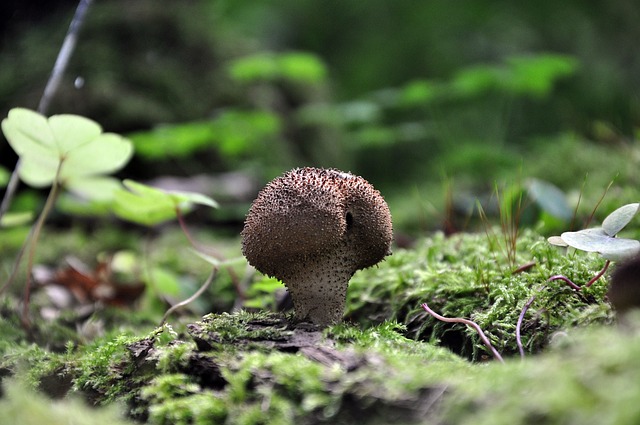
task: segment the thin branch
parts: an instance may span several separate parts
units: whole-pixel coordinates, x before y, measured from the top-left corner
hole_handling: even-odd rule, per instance
[[[53,68],[42,97],[38,106],[38,112],[44,114],[48,109],[52,99],[59,87],[63,76],[76,45],[79,31],[85,19],[87,11],[93,0],[80,0],[75,12]]]
[[[38,106],[38,112],[44,115],[47,111],[51,101],[58,89],[76,44],[79,31],[85,19],[87,11],[93,0],[80,0],[75,12],[51,73]],[[0,220],[8,210],[19,184],[19,171],[21,167],[21,161],[19,158],[5,190],[5,194],[0,205]]]
[[[205,254],[210,253],[213,257],[222,262],[225,260],[224,256],[201,244],[192,236],[187,226],[182,212],[178,206],[175,209],[177,220],[183,233],[193,248],[198,251]],[[237,295],[242,303],[246,298],[244,287],[241,283],[237,274],[233,268],[229,266],[224,268],[228,272]]]
[[[421,306],[425,311],[437,319],[444,322],[453,323],[462,323],[467,325],[473,328],[478,334],[482,341],[492,353],[494,357],[499,361],[504,363],[503,358],[493,346],[487,337],[482,330],[479,325],[472,321],[467,319],[461,318],[448,318],[440,315],[431,310],[427,303],[423,303]]]
[[[196,299],[206,291],[212,282],[215,277],[217,273],[217,268],[214,267],[211,272],[207,279],[204,283],[193,295],[186,299],[172,306],[167,310],[163,316],[159,326],[163,326],[169,316],[175,311],[179,308],[189,304]]]

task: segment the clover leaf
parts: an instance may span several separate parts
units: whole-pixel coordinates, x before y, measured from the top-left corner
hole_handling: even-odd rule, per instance
[[[57,175],[57,183],[69,190],[90,199],[108,199],[118,185],[116,180],[103,175],[119,170],[127,163],[133,152],[133,146],[129,140],[113,133],[103,133],[100,125],[85,117],[69,114],[55,115],[48,118],[34,111],[23,108],[14,108],[9,111],[8,117],[2,121],[2,130],[10,145],[19,156],[21,161],[19,175],[22,181],[31,186],[40,188],[53,185]]]
[[[618,238],[616,236],[633,218],[637,214],[640,209],[640,203],[633,203],[622,206],[610,214],[603,220],[602,227],[581,230],[574,232],[563,232],[560,237],[554,236],[548,239],[549,243],[558,246],[570,246],[577,249],[588,252],[597,252],[604,258],[608,260],[615,261],[625,259],[640,253],[640,241],[632,239]]]
[[[114,193],[114,211],[116,215],[123,219],[147,226],[158,224],[164,221],[176,218],[177,214],[189,211],[196,204],[217,208],[218,204],[212,199],[200,193],[176,191],[166,191],[130,180],[124,180],[123,183],[126,189],[121,188]]]

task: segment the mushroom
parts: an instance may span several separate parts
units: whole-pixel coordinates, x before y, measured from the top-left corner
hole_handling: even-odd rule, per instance
[[[640,255],[626,260],[617,265],[611,275],[609,288],[607,294],[609,300],[618,314],[622,317],[631,310],[640,308]]]
[[[349,280],[357,270],[373,266],[389,255],[392,236],[392,222],[388,206],[379,192],[362,177],[334,169],[297,168],[273,180],[260,192],[248,212],[242,233],[242,250],[249,263],[262,273],[277,278],[285,284],[292,297],[296,321],[307,321],[323,326],[339,322],[343,314]]]

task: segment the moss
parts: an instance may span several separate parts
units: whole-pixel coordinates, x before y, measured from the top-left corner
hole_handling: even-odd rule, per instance
[[[544,238],[529,230],[524,230],[517,240],[514,263],[510,261],[504,251],[511,246],[488,234],[460,234],[449,237],[439,234],[421,241],[411,250],[399,250],[378,267],[358,272],[352,279],[348,295],[347,318],[358,321],[363,326],[391,319],[407,326],[406,335],[412,338],[436,341],[471,359],[477,360],[486,355],[486,349],[473,330],[461,325],[440,322],[429,316],[419,306],[426,301],[432,309],[445,316],[471,318],[482,327],[498,350],[507,353],[516,353],[515,327],[523,305],[535,294],[536,300],[526,316],[523,326],[523,340],[528,352],[538,352],[545,347],[553,332],[569,327],[611,322],[612,311],[604,300],[607,284],[604,278],[579,294],[559,282],[546,282],[551,275],[563,274],[579,283],[587,282],[605,263],[599,256],[580,253],[566,254],[549,245]],[[534,267],[522,272],[515,271],[518,266],[530,262],[536,263]]]
[[[518,242],[517,265],[535,261],[536,266],[525,272],[513,273],[513,265],[502,255],[497,240],[489,241],[485,235],[435,236],[420,242],[415,249],[398,251],[381,266],[356,274],[349,295],[349,321],[323,330],[291,324],[286,315],[263,311],[210,314],[187,326],[187,333],[175,332],[169,324],[141,335],[133,331],[112,333],[89,344],[69,343],[56,353],[42,347],[26,344],[16,330],[2,365],[14,371],[20,363],[29,365],[31,383],[42,388],[64,384],[96,404],[125,403],[132,417],[153,424],[221,423],[248,424],[275,423],[470,423],[480,411],[482,423],[499,423],[512,416],[516,424],[535,422],[577,423],[583,417],[569,409],[590,402],[601,408],[611,402],[633,419],[634,409],[626,394],[618,402],[603,388],[629,386],[629,393],[638,397],[636,365],[629,364],[640,352],[639,338],[602,325],[611,322],[611,310],[605,301],[606,278],[578,293],[557,282],[545,282],[551,274],[565,274],[578,282],[585,282],[603,265],[599,258],[581,253],[562,254],[533,232],[524,231]],[[523,304],[534,294],[538,297],[525,319],[523,334],[527,351],[541,354],[505,364],[476,364],[464,358],[483,359],[485,352],[475,333],[464,326],[449,326],[431,319],[418,306],[425,301],[444,315],[469,317],[480,323],[501,352],[514,352],[514,327]],[[600,413],[603,424],[624,416]],[[592,412],[596,407],[586,406],[585,412]]]
[[[292,330],[289,329],[289,324],[283,316],[265,311],[252,313],[242,310],[233,314],[224,313],[220,314],[211,314],[204,316],[201,321],[189,326],[190,334],[203,349],[226,349],[241,341],[245,344],[255,341],[276,341],[292,335]]]
[[[0,410],[2,414],[0,418],[0,425],[18,424],[25,425],[39,424],[62,425],[70,424],[83,425],[87,424],[98,425],[106,424],[117,425],[132,424],[124,419],[122,409],[115,405],[100,409],[90,408],[79,399],[52,401],[30,388],[28,384],[18,379],[12,379],[4,382],[4,397],[0,399]]]
[[[207,424],[225,420],[227,413],[227,409],[222,398],[216,396],[212,391],[205,391],[186,374],[167,374],[156,377],[142,390],[141,398],[149,404],[149,419],[152,423],[165,424]]]
[[[636,402],[640,397],[640,366],[637,361],[640,351],[640,323],[636,316],[634,332],[629,332],[602,326],[573,332],[548,353],[538,357],[532,357],[523,362],[510,360],[506,365],[491,364],[486,367],[475,368],[466,376],[458,376],[449,397],[445,399],[442,421],[446,423],[465,424],[488,424],[507,423],[516,425],[533,423],[594,424],[630,424],[640,422],[640,405]]]

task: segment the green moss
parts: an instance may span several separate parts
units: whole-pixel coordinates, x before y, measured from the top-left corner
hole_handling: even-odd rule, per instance
[[[227,414],[227,409],[223,399],[212,392],[204,390],[188,376],[183,374],[166,374],[155,378],[141,391],[141,398],[149,404],[149,419],[152,423],[163,424],[208,424],[224,420]]]
[[[100,409],[91,408],[78,399],[53,401],[34,391],[24,382],[18,379],[12,379],[4,382],[3,389],[4,397],[0,399],[0,425],[11,425],[15,424],[28,425],[38,425],[42,424],[59,425],[75,424],[80,425],[100,425],[104,424],[115,425],[132,424],[122,418],[123,412],[115,405]]]
[[[225,313],[219,314],[211,314],[204,316],[202,320],[190,327],[190,332],[196,340],[206,344],[215,349],[226,349],[241,340],[245,343],[251,343],[251,341],[276,341],[292,334],[287,321],[280,315],[264,311],[252,313],[242,310],[232,314]]]
[[[476,368],[466,376],[457,376],[450,396],[445,399],[443,414],[445,423],[466,424],[492,424],[507,423],[516,425],[536,423],[589,424],[631,424],[640,422],[640,365],[637,360],[640,353],[639,321],[635,319],[635,328],[632,332],[606,327],[598,327],[573,332],[549,352],[542,356],[530,358],[523,362],[513,360],[504,365],[495,364]]]
[[[640,353],[639,339],[601,325],[611,322],[611,309],[605,301],[606,278],[577,293],[559,282],[546,282],[549,276],[562,273],[583,284],[603,265],[600,257],[578,253],[563,254],[532,231],[523,231],[517,245],[516,265],[534,261],[536,265],[524,272],[517,272],[501,250],[501,242],[483,235],[466,234],[445,238],[442,234],[420,241],[413,250],[400,250],[378,267],[362,271],[354,277],[349,292],[348,321],[323,330],[293,326],[285,315],[265,311],[210,314],[186,327],[187,333],[175,332],[169,324],[146,333],[116,331],[89,344],[69,343],[56,353],[35,345],[28,345],[10,323],[0,323],[10,339],[2,366],[15,371],[19,363],[29,365],[32,385],[45,389],[64,383],[96,404],[125,402],[131,416],[152,424],[231,423],[245,424],[350,423],[470,423],[479,411],[487,423],[500,423],[512,415],[516,424],[534,421],[573,423],[583,417],[568,411],[590,400],[596,407],[615,402],[634,419],[631,402],[612,401],[613,395],[594,386],[598,383],[621,388],[628,378],[640,383],[634,365],[627,364]],[[472,363],[463,357],[481,360],[487,355],[475,332],[463,325],[448,325],[430,318],[419,306],[423,301],[445,316],[463,316],[477,321],[504,355],[515,352],[515,323],[524,303],[534,294],[537,298],[524,320],[523,339],[528,353],[542,353],[522,361],[508,360],[506,365]],[[637,397],[640,392],[631,386],[629,392]],[[606,424],[613,417],[600,415]]]
[[[456,352],[476,360],[485,355],[486,349],[473,330],[463,325],[443,323],[427,315],[419,306],[425,302],[435,311],[445,316],[470,318],[481,326],[499,351],[510,353],[516,353],[515,327],[523,305],[533,296],[537,297],[523,323],[523,341],[528,352],[539,352],[548,342],[549,336],[555,331],[568,327],[610,322],[612,314],[609,306],[604,300],[607,284],[604,278],[578,294],[561,282],[546,282],[551,275],[563,274],[580,284],[587,282],[605,263],[599,256],[580,253],[566,254],[547,243],[545,239],[530,230],[524,230],[518,238],[515,255],[516,261],[512,264],[505,253],[508,245],[489,234],[460,234],[449,237],[439,234],[421,241],[411,250],[399,250],[378,267],[358,272],[351,281],[347,305],[347,317],[366,326],[386,320],[394,320],[407,326],[406,335],[412,338],[439,341]],[[534,262],[535,266],[523,272],[514,272],[518,265]]]

